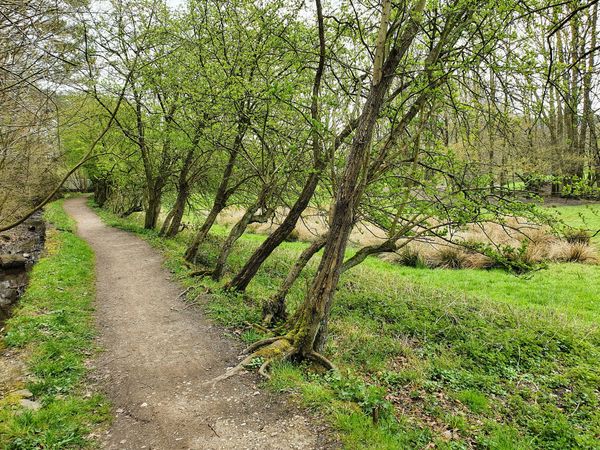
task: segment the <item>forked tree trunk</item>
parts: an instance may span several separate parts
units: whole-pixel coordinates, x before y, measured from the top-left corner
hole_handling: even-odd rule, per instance
[[[247,127],[245,124],[240,123],[238,127],[238,132],[236,136],[233,148],[230,153],[229,158],[223,173],[221,181],[219,185],[210,211],[207,217],[190,244],[186,250],[184,257],[187,261],[192,262],[195,260],[199,248],[206,238],[210,230],[215,222],[218,215],[226,206],[228,200],[235,190],[229,186],[230,180],[232,176],[236,161]]]
[[[360,176],[365,154],[369,149],[375,124],[385,95],[393,77],[387,70],[381,82],[373,87],[360,119],[360,123],[353,141],[336,197],[330,229],[323,256],[316,275],[313,281],[300,313],[296,319],[296,336],[301,353],[307,355],[313,352],[316,337],[320,330],[322,323],[329,313],[334,293],[338,283],[348,239],[354,223],[354,213],[357,199],[356,190],[360,183]]]
[[[315,254],[323,248],[327,239],[325,236],[319,238],[303,251],[296,262],[287,274],[286,278],[277,291],[263,307],[263,320],[267,325],[273,323],[284,322],[287,318],[286,298],[290,290],[300,275],[302,271]]]
[[[394,78],[394,74],[399,62],[410,46],[418,30],[418,20],[413,19],[402,34],[381,68],[374,67],[374,74],[381,73],[380,81],[373,84],[360,117],[358,126],[349,152],[336,196],[330,228],[323,255],[316,274],[305,300],[293,320],[291,333],[301,354],[307,356],[314,354],[317,336],[320,332],[323,342],[326,336],[327,318],[329,314],[335,290],[338,284],[348,239],[354,223],[355,208],[361,192],[361,172],[363,172],[366,156],[370,148],[373,135],[373,131],[386,95]],[[420,0],[416,8],[416,15],[421,16],[425,4],[425,0]],[[384,12],[380,26],[387,31],[388,19]],[[384,50],[384,42],[378,42],[376,54]]]
[[[248,208],[240,220],[234,225],[222,247],[216,262],[214,270],[211,275],[214,280],[218,281],[222,278],[226,265],[228,259],[235,243],[242,235],[250,223],[265,223],[273,214],[274,210],[265,210],[262,214],[256,215],[257,211],[265,205],[266,198],[268,195],[268,190],[264,188],[258,199],[253,205]]]

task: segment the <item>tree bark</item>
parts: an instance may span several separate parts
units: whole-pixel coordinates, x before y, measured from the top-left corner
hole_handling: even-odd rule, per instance
[[[196,139],[191,148],[188,152],[185,158],[178,177],[177,190],[177,197],[173,208],[169,214],[171,216],[168,222],[166,220],[161,233],[168,237],[175,237],[179,231],[187,202],[190,194],[190,180],[188,179],[193,161],[194,151],[197,145]]]
[[[323,152],[321,135],[315,124],[320,122],[320,115],[319,106],[321,83],[325,65],[325,34],[321,3],[317,0],[317,16],[319,39],[319,60],[313,83],[313,88],[311,98],[311,118],[313,122],[312,133],[313,168],[307,179],[299,196],[282,223],[261,245],[251,256],[243,267],[224,288],[237,291],[244,291],[263,263],[271,254],[289,235],[294,229],[297,223],[313,196],[319,181],[321,173],[326,166],[326,160]]]
[[[301,273],[313,256],[323,248],[327,239],[325,236],[319,238],[303,251],[296,262],[291,268],[286,277],[286,278],[277,291],[263,307],[263,321],[268,324],[287,321],[286,299],[287,295]]]
[[[327,320],[335,290],[338,284],[348,239],[354,223],[355,206],[360,194],[361,176],[366,154],[369,150],[373,135],[373,131],[386,95],[394,78],[394,73],[401,58],[408,49],[417,31],[417,21],[411,21],[399,43],[404,49],[394,45],[382,68],[374,67],[374,73],[382,70],[381,82],[373,84],[359,120],[359,124],[354,137],[336,195],[330,229],[322,258],[317,272],[304,302],[295,318],[294,329],[296,342],[302,355],[311,355],[314,351],[318,333],[326,336]],[[423,11],[424,1],[420,0],[419,5],[419,13]],[[381,26],[387,30],[388,22],[382,19]]]
[[[351,257],[344,262],[341,269],[342,273],[360,264],[369,256],[382,253],[396,251],[398,248],[396,243],[400,236],[398,236],[387,240],[380,244],[372,245],[363,247],[356,253]]]
[[[226,263],[235,243],[242,235],[249,224],[258,222],[263,223],[273,216],[274,210],[266,209],[265,205],[268,194],[268,188],[264,187],[258,199],[253,205],[248,208],[240,220],[235,225],[230,232],[220,251],[212,276],[215,281],[219,281],[222,277],[225,269]],[[265,208],[262,214],[256,215],[257,211],[262,208]]]
[[[592,87],[592,76],[594,69],[594,53],[592,50],[588,56],[587,66],[583,80],[583,118],[581,126],[580,139],[580,143],[584,152],[588,129],[589,130],[590,144],[589,152],[592,168],[590,175],[590,185],[593,186],[596,178],[596,171],[593,167],[595,162],[596,156],[594,152],[597,143],[596,139],[594,115],[592,109],[591,95]],[[596,4],[590,14],[591,23],[590,30],[591,34],[590,49],[595,49],[597,42],[597,25],[598,5]]]
[[[169,226],[165,233],[165,237],[172,237],[176,236],[179,231],[187,202],[189,197],[190,191],[187,182],[185,182],[179,186],[178,193],[175,204],[172,211],[173,213],[171,221]]]
[[[144,228],[149,229],[154,229],[157,224],[161,209],[162,193],[164,185],[161,180],[157,180],[152,184],[148,188],[147,199],[148,203],[145,215],[144,222]]]
[[[231,151],[219,185],[210,211],[203,224],[194,237],[192,241],[186,250],[184,257],[188,262],[193,262],[196,257],[199,248],[205,239],[216,220],[217,216],[226,206],[229,199],[235,190],[229,186],[235,165],[247,127],[247,125],[240,119],[238,123],[238,130],[233,147]]]
[[[166,217],[162,225],[161,229],[159,233],[160,236],[166,236],[166,233],[169,228],[173,218],[175,209],[175,205],[174,205],[169,212]]]

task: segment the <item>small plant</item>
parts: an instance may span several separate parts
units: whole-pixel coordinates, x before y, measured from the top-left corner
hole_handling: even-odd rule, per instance
[[[456,395],[456,397],[459,401],[467,406],[472,412],[479,413],[486,412],[489,408],[488,400],[485,395],[477,391],[473,390],[463,390]]]
[[[570,228],[565,231],[564,236],[565,234],[565,239],[568,243],[575,244],[581,244],[587,246],[589,245],[591,240],[591,236],[589,232],[582,228]]]
[[[418,267],[422,268],[426,266],[424,259],[420,253],[417,249],[413,247],[407,246],[400,252],[398,254],[397,262],[402,265],[410,267]]]
[[[588,245],[581,243],[565,243],[560,249],[558,255],[558,259],[562,261],[568,262],[589,263],[593,263],[597,261],[597,255],[594,249]]]
[[[467,259],[465,252],[461,249],[457,247],[442,247],[438,252],[436,256],[437,264],[440,268],[459,269],[466,267]]]
[[[263,364],[264,363],[264,359],[260,357],[255,357],[257,358],[253,358],[246,366],[247,368],[252,369],[256,369],[260,368]]]
[[[393,416],[393,409],[391,403],[385,399],[386,392],[383,387],[365,383],[361,378],[349,371],[344,376],[338,372],[327,374],[325,377],[340,400],[351,401],[359,404],[364,413],[371,416],[375,424],[381,420],[388,419]]]

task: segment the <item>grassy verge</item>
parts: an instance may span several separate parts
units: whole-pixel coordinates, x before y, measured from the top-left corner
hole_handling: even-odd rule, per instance
[[[517,278],[502,272],[408,269],[372,259],[342,277],[332,313],[331,338],[326,353],[340,368],[340,374],[314,374],[302,367],[285,364],[274,367],[270,388],[295,394],[304,404],[323,413],[338,431],[347,449],[441,448],[536,449],[599,448],[600,424],[600,335],[597,319],[600,308],[600,299],[593,280],[597,280],[599,268],[576,265],[553,265],[540,277]],[[210,315],[249,342],[262,337],[246,324],[260,320],[261,303],[272,294],[305,244],[288,242],[280,247],[264,265],[244,297],[222,294],[213,281],[190,279],[181,259],[187,235],[166,241],[143,229],[135,219],[126,220],[98,211],[109,224],[141,234],[166,254],[168,267],[191,289],[191,297],[210,286],[215,293],[204,307]],[[248,234],[239,241],[229,263],[232,272],[238,269],[264,237]],[[288,297],[291,311],[299,304],[316,266],[312,263]],[[202,249],[202,258],[208,266],[214,262],[225,228],[217,227],[211,243]]]
[[[587,230],[594,234],[600,230],[600,205],[594,204],[596,205],[583,205],[555,206],[550,208],[551,210],[555,210],[563,221],[567,224],[573,227],[586,229]],[[600,232],[591,239],[593,243],[600,248]]]
[[[34,401],[42,405],[40,409],[25,409],[20,404],[23,397],[16,392],[0,400],[0,448],[6,449],[71,448],[84,448],[92,445],[88,436],[93,425],[108,419],[109,410],[107,404],[102,397],[84,392],[83,378],[86,372],[85,360],[94,352],[92,314],[92,303],[94,296],[94,256],[88,245],[74,234],[74,223],[62,209],[62,201],[49,204],[44,217],[56,227],[48,231],[45,256],[33,267],[28,288],[7,324],[7,330],[0,345],[13,350],[12,354],[24,359],[28,373],[27,382],[14,388],[25,388],[33,394]]]

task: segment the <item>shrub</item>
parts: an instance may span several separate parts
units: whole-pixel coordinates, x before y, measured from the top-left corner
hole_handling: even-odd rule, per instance
[[[582,244],[588,246],[591,240],[591,235],[587,230],[580,228],[569,228],[565,233],[565,239],[568,243],[575,244]]]
[[[425,267],[426,265],[424,259],[420,253],[418,249],[410,246],[406,246],[399,252],[397,254],[396,262],[402,265],[410,267]]]
[[[467,256],[465,252],[461,249],[457,247],[451,246],[445,246],[440,248],[435,256],[436,265],[442,268],[459,269],[467,267]]]
[[[598,256],[596,250],[591,246],[581,243],[571,243],[567,242],[562,244],[557,250],[555,254],[555,259],[560,261],[584,263],[596,263],[598,260]]]
[[[539,267],[539,263],[545,259],[544,256],[543,246],[533,246],[538,248],[529,249],[529,240],[523,240],[518,248],[511,245],[505,245],[495,246],[481,242],[475,243],[471,242],[463,244],[469,249],[471,253],[478,253],[488,258],[488,263],[484,268],[500,268],[515,273],[526,273]],[[467,268],[469,265],[467,257]]]

